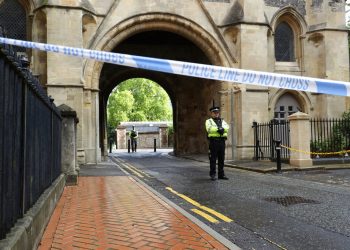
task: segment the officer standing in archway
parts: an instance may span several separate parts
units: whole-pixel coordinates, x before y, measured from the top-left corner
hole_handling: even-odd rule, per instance
[[[205,125],[208,136],[209,142],[209,149],[210,171],[210,177],[212,181],[216,180],[216,160],[218,160],[218,179],[229,180],[225,175],[224,170],[225,148],[225,140],[226,142],[229,126],[220,116],[220,107],[213,107],[209,109],[211,113],[211,118],[207,119]]]
[[[131,141],[132,152],[136,152],[137,148],[137,141],[138,135],[138,131],[136,131],[134,126],[132,126],[132,130],[129,132],[129,136]]]

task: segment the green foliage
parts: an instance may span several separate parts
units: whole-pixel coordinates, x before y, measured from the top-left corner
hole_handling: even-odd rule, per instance
[[[110,95],[107,106],[107,121],[109,126],[116,127],[123,121],[172,121],[172,110],[169,104],[169,98],[164,89],[154,82],[150,80],[142,78],[134,78],[122,82]]]
[[[327,138],[325,138],[321,141],[311,141],[310,147],[312,152],[321,152],[325,153],[334,152],[338,152],[344,150],[349,150],[350,148],[349,142],[350,140],[350,110],[348,111],[343,113],[342,115],[342,119],[339,119],[338,121],[332,128],[330,136]],[[335,156],[333,155],[327,155],[330,156]]]
[[[348,120],[350,120],[350,110],[347,110],[349,111],[345,111],[342,115],[342,118]]]
[[[129,115],[132,111],[133,106],[135,101],[133,96],[131,92],[127,90],[123,90],[121,91],[117,90],[113,92],[110,96],[108,100],[107,109],[107,122],[109,127],[113,127],[115,128],[119,125],[121,121],[129,121]]]
[[[346,146],[345,143],[345,139],[342,137],[338,135],[339,136],[332,136],[328,139],[326,139],[322,141],[312,141],[310,145],[311,149],[311,152],[320,152],[324,153],[337,152],[344,150]],[[332,156],[334,155],[330,155],[328,156]]]

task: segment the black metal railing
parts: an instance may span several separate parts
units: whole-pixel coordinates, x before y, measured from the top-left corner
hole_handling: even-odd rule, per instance
[[[16,221],[20,218],[33,206],[40,196],[60,174],[61,168],[61,117],[52,100],[48,97],[38,81],[26,68],[27,62],[19,59],[11,45],[0,44],[0,239],[4,238]],[[4,35],[0,26],[0,36]]]
[[[311,131],[311,142],[310,144],[311,152],[320,153],[318,154],[311,154],[311,158],[319,158],[342,157],[347,153],[336,153],[332,154],[332,152],[337,152],[346,150],[350,150],[350,119],[339,118],[339,119],[330,118],[322,119],[320,118],[310,119]]]
[[[253,122],[254,136],[254,160],[276,160],[275,143],[278,139],[281,143],[282,144],[289,147],[290,146],[289,127],[289,121],[283,121],[271,120],[270,122],[262,123]],[[290,154],[288,149],[282,148],[280,152],[282,160],[289,159]]]

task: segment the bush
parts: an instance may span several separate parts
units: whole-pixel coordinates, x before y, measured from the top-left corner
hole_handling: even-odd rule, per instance
[[[350,149],[350,111],[348,111],[343,113],[341,119],[329,120],[324,120],[323,126],[333,125],[331,131],[329,135],[325,137],[322,136],[321,140],[317,140],[311,141],[310,146],[311,152],[328,153],[333,152],[337,152]],[[332,154],[322,155],[322,157],[338,157],[343,154]],[[326,125],[324,124],[329,123]]]

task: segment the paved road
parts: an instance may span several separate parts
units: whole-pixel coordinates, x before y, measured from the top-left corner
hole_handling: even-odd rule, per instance
[[[117,153],[111,155],[131,164],[124,164],[126,170],[140,179],[227,238],[243,249],[350,249],[350,203],[349,170],[329,171],[325,173],[317,172],[291,172],[280,174],[262,174],[240,170],[226,168],[226,174],[231,180],[210,181],[208,174],[209,168],[206,163],[173,157],[165,152],[139,152],[135,154]],[[191,199],[203,206],[214,210],[232,219],[234,222],[226,222],[220,219],[218,223],[213,223],[193,212],[195,205],[187,200],[186,197]]]

